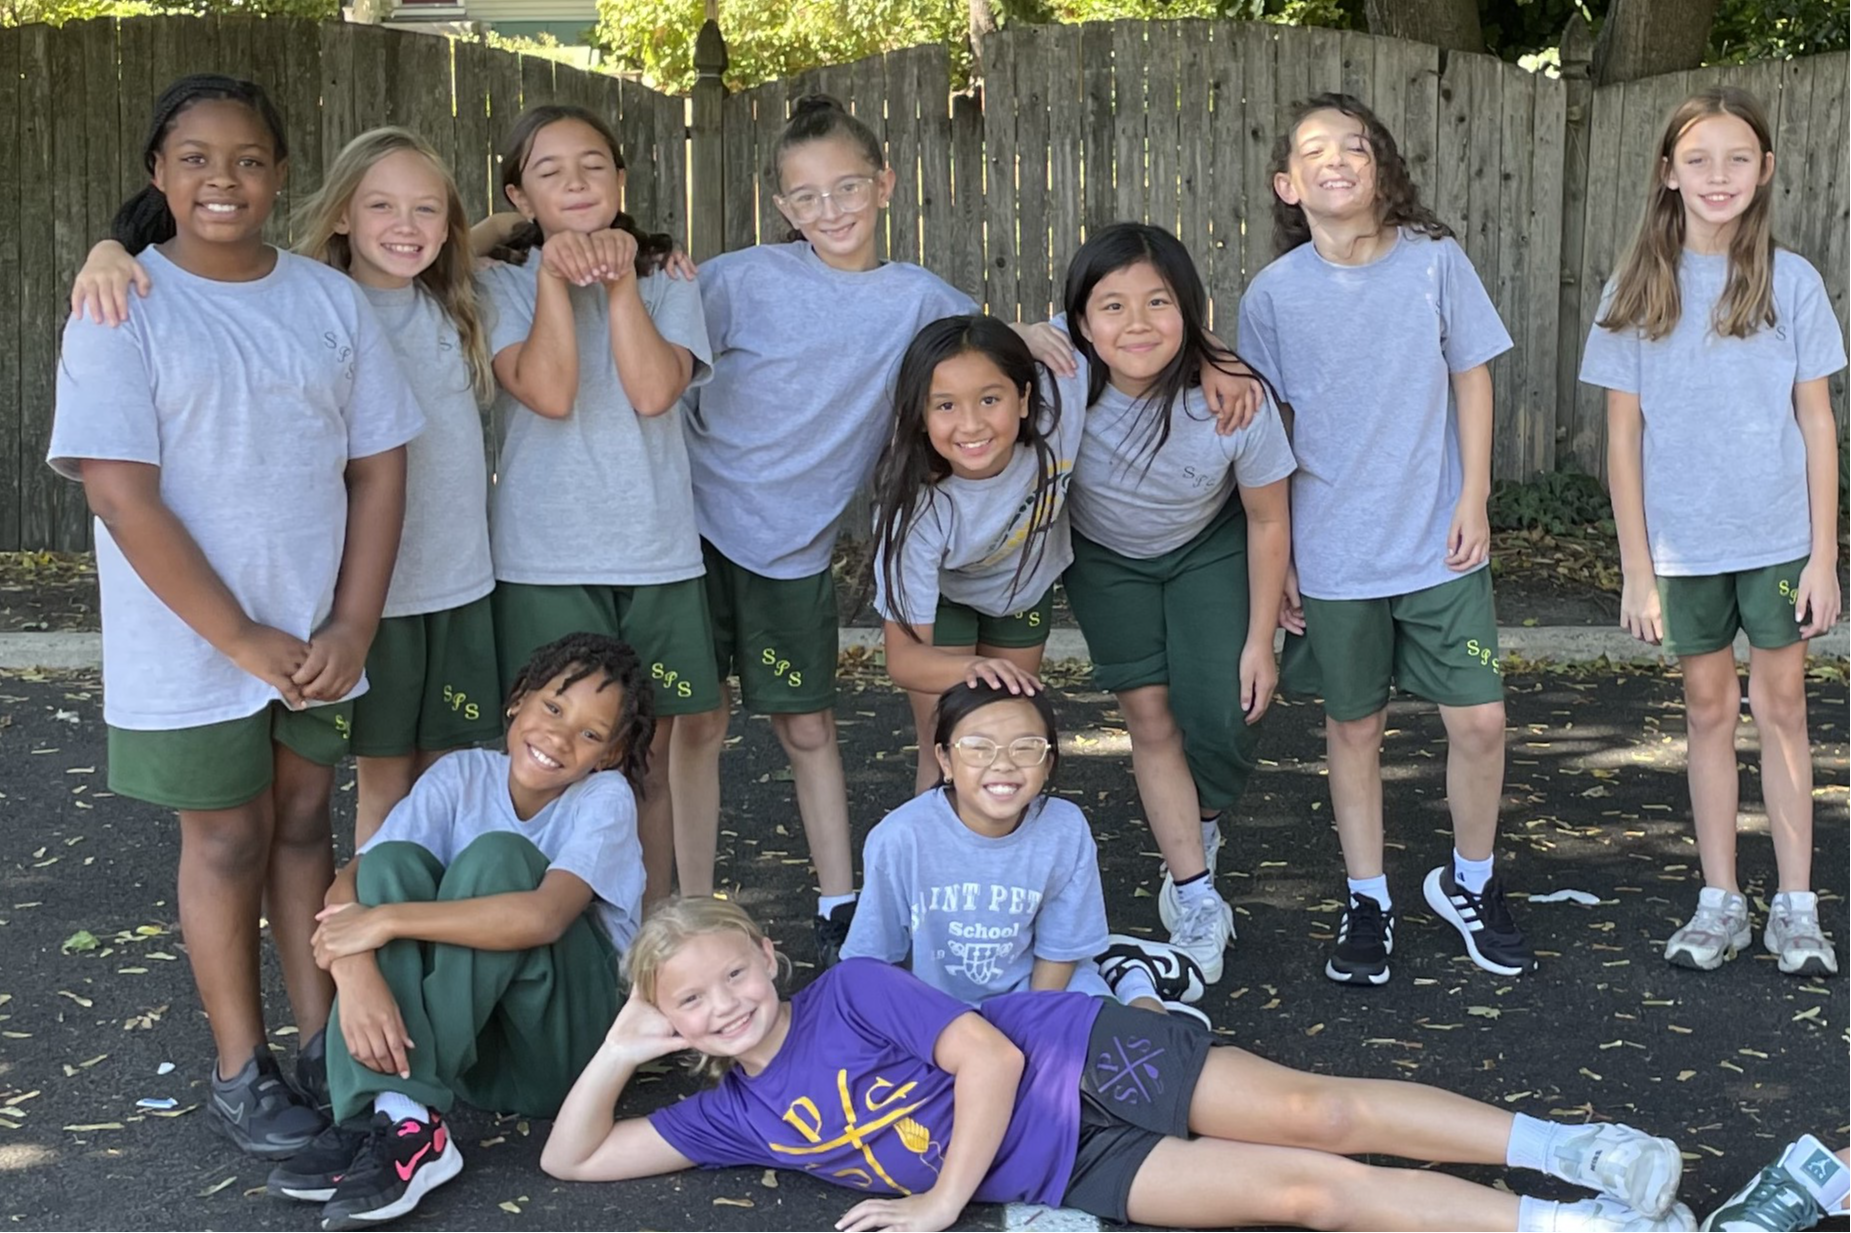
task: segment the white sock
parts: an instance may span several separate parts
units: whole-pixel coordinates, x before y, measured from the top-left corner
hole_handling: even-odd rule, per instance
[[[1214,884],[1211,876],[1205,874],[1190,880],[1176,883],[1176,887],[1179,903],[1188,906],[1198,903],[1214,895]]]
[[[1816,1138],[1808,1133],[1795,1141],[1783,1152],[1780,1163],[1787,1172],[1811,1194],[1825,1212],[1835,1214],[1842,1212],[1851,1193],[1851,1170]]]
[[[1361,894],[1372,898],[1386,911],[1392,908],[1392,899],[1389,892],[1387,879],[1384,874],[1364,879],[1347,878],[1347,889],[1352,895]]]
[[[853,892],[845,895],[835,896],[819,896],[817,916],[828,919],[837,907],[852,904],[857,901],[857,893]]]
[[[1492,876],[1495,857],[1488,857],[1481,861],[1472,861],[1462,857],[1455,848],[1452,856],[1454,879],[1462,888],[1474,894],[1480,894]]]
[[[1556,1215],[1560,1205],[1556,1202],[1520,1195],[1517,1223],[1518,1233],[1554,1233]]]
[[[1550,1155],[1561,1126],[1523,1113],[1516,1113],[1506,1151],[1506,1164],[1513,1168],[1525,1168],[1547,1173],[1551,1172],[1549,1165]]]
[[[1129,965],[1118,977],[1113,992],[1117,999],[1127,1005],[1141,998],[1147,998],[1158,1002],[1162,1001],[1153,983],[1146,972],[1135,965]]]
[[[1200,823],[1205,856],[1213,852],[1220,838],[1220,826],[1221,814],[1217,813],[1213,817],[1202,819]],[[1211,861],[1209,868],[1210,878],[1213,879],[1215,872]]]
[[[407,1095],[394,1091],[383,1091],[376,1095],[374,1102],[374,1111],[384,1113],[396,1123],[406,1120],[414,1120],[428,1124],[432,1118],[430,1109]]]

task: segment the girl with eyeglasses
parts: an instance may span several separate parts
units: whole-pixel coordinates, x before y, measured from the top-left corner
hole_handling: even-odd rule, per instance
[[[863,898],[841,955],[897,963],[910,952],[910,970],[927,984],[973,1007],[996,995],[1032,990],[1069,990],[1118,999],[1148,1010],[1180,1012],[1207,1027],[1209,1019],[1183,1000],[1200,997],[1205,986],[1192,960],[1165,946],[1109,936],[1095,845],[1088,821],[1077,805],[1047,793],[1059,760],[1057,725],[1049,692],[1012,693],[1008,686],[981,681],[957,683],[939,697],[931,746],[941,775],[936,787],[894,810],[871,831],[865,844]]]

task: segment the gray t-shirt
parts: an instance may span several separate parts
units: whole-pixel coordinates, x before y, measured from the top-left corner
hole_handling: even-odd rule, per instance
[[[572,873],[593,890],[593,907],[608,939],[620,951],[627,951],[640,923],[644,880],[641,847],[637,836],[635,799],[628,782],[618,771],[597,772],[574,784],[525,822],[517,817],[509,791],[509,757],[503,752],[470,748],[445,755],[418,778],[410,793],[393,808],[379,829],[359,851],[362,855],[382,843],[400,841],[423,847],[447,868],[468,845],[485,834],[509,831],[527,838],[548,858],[550,868]]]
[[[843,957],[866,956],[897,964],[911,951],[911,971],[931,986],[972,1005],[992,996],[1027,989],[1035,959],[1072,963],[1089,959],[1105,948],[1108,930],[1094,839],[1082,811],[1069,801],[1050,797],[1033,806],[1015,832],[997,839],[977,835],[958,818],[944,790],[936,788],[895,809],[870,832],[864,847],[864,884]]]
[[[714,378],[694,397],[686,424],[699,532],[734,563],[768,577],[792,580],[828,570],[838,523],[857,491],[867,482],[892,426],[892,385],[903,352],[920,328],[937,319],[976,311],[972,300],[920,266],[892,262],[866,272],[841,272],[822,262],[807,242],[756,247],[715,257],[701,267],[702,298],[714,356]]]
[[[489,508],[494,577],[505,582],[547,585],[650,585],[684,580],[704,573],[679,405],[656,417],[638,416],[625,394],[611,351],[608,294],[602,287],[572,288],[579,366],[579,391],[571,413],[559,421],[538,415],[501,390],[495,404],[501,433],[497,477]],[[639,292],[661,337],[692,352],[694,385],[708,379],[710,354],[697,284],[656,273],[639,280]],[[535,252],[524,265],[493,265],[478,276],[478,284],[493,311],[489,348],[494,355],[526,340],[532,327],[540,257]]]
[[[1682,312],[1670,335],[1648,342],[1638,330],[1591,329],[1580,372],[1582,382],[1639,395],[1644,427],[1642,445],[1645,511],[1653,569],[1662,576],[1698,576],[1753,569],[1810,556],[1811,534],[1805,447],[1794,409],[1793,386],[1832,374],[1847,366],[1841,330],[1820,275],[1803,257],[1786,250],[1775,251],[1773,288],[1776,322],[1744,339],[1718,336],[1711,315],[1727,281],[1728,255],[1684,252],[1678,273]],[[1604,315],[1614,289],[1610,283],[1600,303]]]
[[[480,413],[458,331],[435,298],[415,284],[401,289],[360,288],[377,314],[406,375],[412,380],[425,419],[425,430],[408,445],[404,528],[383,615],[393,617],[439,612],[459,607],[490,593],[494,582],[488,539],[488,477]]]
[[[1088,412],[1068,506],[1074,530],[1108,549],[1134,559],[1150,559],[1179,548],[1201,533],[1228,502],[1235,485],[1254,489],[1290,476],[1296,464],[1277,409],[1269,399],[1248,425],[1226,436],[1217,433],[1216,420],[1200,390],[1191,388],[1172,410],[1170,436],[1154,455],[1148,449],[1150,426],[1156,411],[1108,385]]]
[[[1298,465],[1292,488],[1294,557],[1303,594],[1322,599],[1378,598],[1408,594],[1461,577],[1446,566],[1447,536],[1464,483],[1451,376],[1486,363],[1513,345],[1464,250],[1454,241],[1403,231],[1389,253],[1365,266],[1342,266],[1327,261],[1307,242],[1262,269],[1243,294],[1239,317],[1240,353],[1268,378],[1294,414],[1292,442]]]
[[[54,471],[78,480],[83,459],[141,462],[159,467],[161,500],[183,525],[249,618],[306,639],[330,616],[346,536],[346,463],[407,444],[423,427],[423,415],[377,318],[350,277],[324,265],[280,250],[272,273],[251,282],[219,282],[186,272],[151,247],[140,255],[153,285],[122,326],[111,329],[74,316],[66,325],[56,387],[56,412],[48,455]],[[98,519],[95,536],[102,614],[105,722],[124,729],[171,730],[249,717],[280,695],[216,650],[149,590]]]
[[[978,481],[950,475],[929,488],[903,541],[900,564],[903,609],[886,590],[884,551],[875,556],[876,610],[887,620],[921,626],[933,624],[940,595],[990,616],[1006,616],[1035,604],[1073,560],[1065,500],[1086,418],[1084,363],[1075,378],[1043,381],[1043,395],[1059,394],[1059,418],[1048,438],[1053,456],[1053,486],[1039,513],[1033,505],[1041,468],[1035,450],[1019,442],[1007,467],[998,475]],[[1048,527],[1031,548],[1026,541],[1033,520]],[[1044,415],[1041,430],[1048,434],[1050,425]],[[1025,549],[1029,554],[1027,565],[1020,565]]]

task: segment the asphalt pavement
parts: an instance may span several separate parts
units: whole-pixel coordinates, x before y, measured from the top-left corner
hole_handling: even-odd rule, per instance
[[[1848,1139],[1847,983],[1785,978],[1758,948],[1709,975],[1667,967],[1661,945],[1692,908],[1700,882],[1683,778],[1683,719],[1678,682],[1660,673],[1600,669],[1509,677],[1509,767],[1500,866],[1543,967],[1528,979],[1496,978],[1469,965],[1453,932],[1425,911],[1418,882],[1449,851],[1441,729],[1431,706],[1396,703],[1386,752],[1391,884],[1402,915],[1392,982],[1377,990],[1336,987],[1320,974],[1336,923],[1343,880],[1322,774],[1321,712],[1280,702],[1266,721],[1265,764],[1230,831],[1220,864],[1241,936],[1203,1005],[1227,1039],[1278,1061],[1318,1071],[1432,1082],[1509,1108],[1567,1121],[1618,1119],[1679,1140],[1688,1158],[1682,1197],[1701,1214],[1803,1130],[1836,1144]],[[99,686],[87,672],[0,674],[0,1217],[16,1228],[314,1229],[316,1209],[264,1197],[265,1164],[240,1157],[210,1132],[200,1105],[211,1052],[172,905],[177,829],[164,811],[106,793]],[[453,1122],[467,1168],[403,1226],[416,1229],[808,1229],[829,1227],[854,1197],[799,1176],[738,1169],[611,1185],[557,1184],[537,1169],[546,1126],[461,1110]],[[766,722],[737,717],[724,761],[723,877],[809,975],[811,884],[787,770]],[[1074,683],[1061,700],[1063,759],[1055,785],[1092,818],[1114,928],[1157,934],[1157,861],[1130,776],[1127,738],[1109,699]],[[857,838],[910,791],[913,761],[907,703],[881,678],[845,687],[839,709]],[[1842,953],[1847,940],[1846,686],[1829,664],[1811,684],[1817,820],[1815,884]],[[1747,718],[1744,722],[1742,874],[1759,921],[1774,879]],[[637,1085],[621,1111],[640,1114],[693,1089],[673,1069]],[[1468,1168],[1458,1173],[1554,1198],[1574,1193],[1538,1176]],[[291,1053],[295,1043],[272,956],[266,976],[274,1043]],[[335,834],[351,834],[352,774],[338,776]],[[1003,1228],[1003,1209],[974,1205],[961,1228]],[[1526,903],[1521,896],[1583,890],[1599,902]],[[174,1100],[171,1110],[139,1108],[141,1100]]]

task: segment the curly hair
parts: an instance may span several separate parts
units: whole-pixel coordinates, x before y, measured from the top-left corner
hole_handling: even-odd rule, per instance
[[[1346,93],[1322,93],[1295,102],[1289,110],[1287,124],[1275,143],[1268,179],[1289,174],[1291,156],[1298,128],[1313,113],[1331,109],[1361,122],[1375,163],[1375,190],[1379,227],[1408,228],[1434,239],[1453,237],[1455,232],[1423,204],[1394,137],[1372,110],[1358,98]],[[1273,205],[1275,256],[1280,256],[1311,240],[1310,225],[1301,207],[1287,204],[1274,192]]]
[[[583,679],[600,677],[599,690],[616,684],[622,695],[615,737],[618,758],[614,768],[621,771],[640,801],[644,793],[644,782],[655,725],[654,689],[631,645],[605,635],[583,632],[567,635],[537,649],[518,672],[508,694],[506,709],[511,715],[528,694],[561,677],[555,692],[560,694]]]

